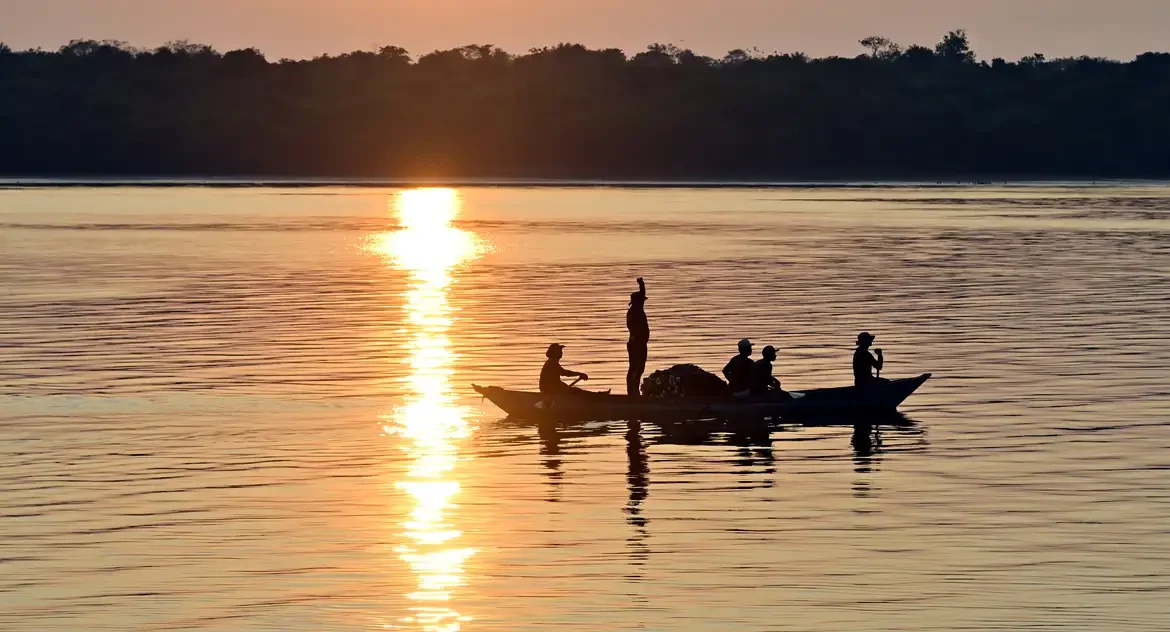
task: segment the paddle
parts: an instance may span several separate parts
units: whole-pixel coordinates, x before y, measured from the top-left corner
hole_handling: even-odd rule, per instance
[[[575,386],[577,383],[583,380],[588,381],[589,377],[579,377],[567,386],[571,387]],[[611,391],[608,389],[602,392],[584,391],[596,395],[609,395]]]
[[[584,378],[578,376],[573,382],[568,385],[571,388],[575,386],[579,382]],[[536,403],[536,408],[544,408],[544,401]]]

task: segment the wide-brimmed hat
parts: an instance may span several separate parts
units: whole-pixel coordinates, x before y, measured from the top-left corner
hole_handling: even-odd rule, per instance
[[[869,343],[873,342],[877,338],[868,332],[862,332],[858,335],[857,340],[858,344]]]

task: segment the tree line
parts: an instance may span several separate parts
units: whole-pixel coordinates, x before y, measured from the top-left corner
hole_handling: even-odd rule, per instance
[[[936,177],[978,174],[1012,176],[1131,177],[1170,176],[1170,53],[1146,53],[1128,62],[1092,57],[1048,59],[1038,54],[1015,61],[979,59],[963,31],[953,31],[932,47],[900,45],[878,35],[860,40],[859,56],[819,58],[738,49],[716,59],[672,45],[655,44],[636,54],[566,43],[515,55],[485,44],[433,52],[416,58],[398,46],[304,60],[269,61],[255,48],[221,53],[208,46],[179,42],[146,51],[113,41],[74,41],[56,51],[15,51],[0,43],[0,173],[21,175],[225,175],[392,177],[738,178]]]

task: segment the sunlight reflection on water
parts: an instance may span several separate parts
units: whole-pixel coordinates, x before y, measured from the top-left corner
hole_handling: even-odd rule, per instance
[[[452,371],[452,353],[447,333],[453,322],[447,297],[451,268],[480,256],[484,245],[472,234],[450,225],[459,212],[459,196],[452,189],[418,189],[399,192],[394,205],[402,229],[374,237],[371,249],[388,257],[393,265],[410,273],[410,284],[405,294],[406,319],[413,331],[408,343],[407,397],[405,403],[384,419],[386,433],[404,438],[403,449],[411,460],[406,479],[395,486],[409,495],[414,505],[404,526],[404,543],[396,550],[417,577],[417,589],[405,596],[416,604],[402,621],[430,632],[454,632],[470,619],[453,608],[454,590],[463,584],[464,564],[476,550],[458,545],[462,532],[452,524],[451,515],[461,486],[455,476],[459,445],[470,434],[464,408],[456,404],[448,381]]]

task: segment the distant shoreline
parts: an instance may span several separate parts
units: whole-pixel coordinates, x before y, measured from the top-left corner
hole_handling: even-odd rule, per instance
[[[1034,54],[1016,61],[979,58],[962,29],[948,32],[933,46],[904,46],[878,35],[858,41],[864,52],[853,57],[812,58],[800,53],[770,54],[738,49],[717,60],[665,43],[635,54],[564,43],[515,55],[492,46],[474,45],[414,57],[394,46],[302,61],[270,61],[256,48],[222,52],[181,41],[148,51],[115,41],[77,40],[55,50],[0,51],[0,173],[19,180],[53,184],[185,186],[400,186],[419,183],[465,186],[871,186],[886,182],[965,186],[1011,182],[1091,182],[1170,177],[1170,127],[1164,122],[1170,107],[1170,53],[1147,52],[1125,62],[1085,56],[1053,59]]]

